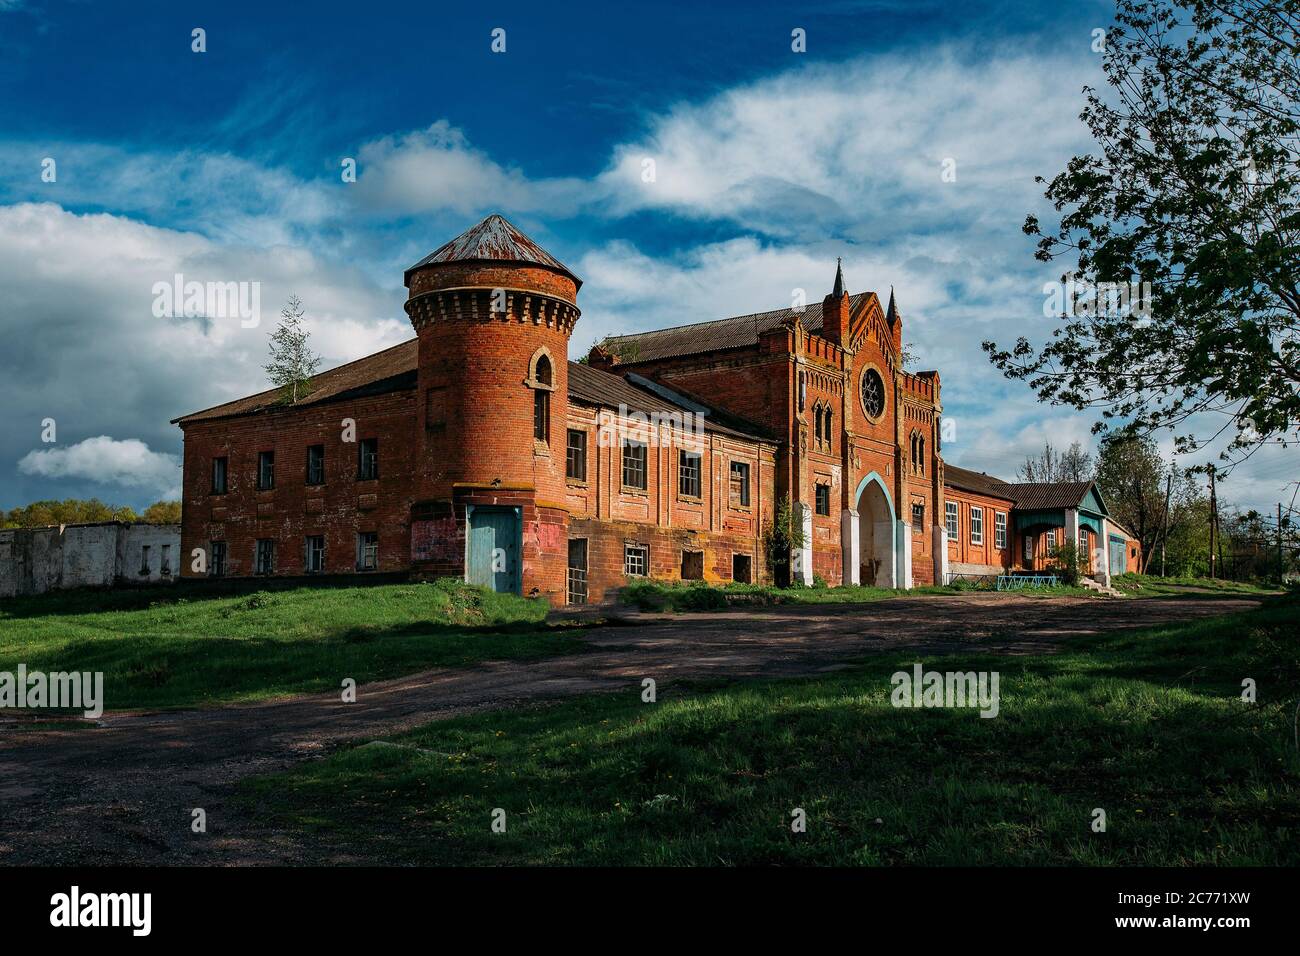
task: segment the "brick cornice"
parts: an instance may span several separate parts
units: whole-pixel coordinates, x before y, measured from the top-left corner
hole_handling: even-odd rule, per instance
[[[446,323],[466,320],[514,322],[557,329],[569,335],[581,314],[577,306],[562,299],[532,290],[495,287],[460,287],[434,290],[412,296],[405,304],[405,309],[417,333],[427,326],[441,322]],[[494,295],[504,291],[504,311],[493,310]]]

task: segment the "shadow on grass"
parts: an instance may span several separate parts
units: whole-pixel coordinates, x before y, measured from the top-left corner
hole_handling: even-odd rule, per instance
[[[380,575],[366,574],[315,578],[311,577],[220,578],[197,580],[183,580],[167,585],[117,587],[113,588],[79,588],[6,599],[0,610],[0,616],[14,619],[108,612],[130,612],[174,605],[219,600],[262,592],[277,593],[309,588],[324,591],[351,588],[379,587],[407,582],[407,575],[384,574]]]
[[[928,669],[1001,671],[1000,714],[985,720],[971,710],[891,707],[891,674],[909,668],[914,655],[880,656],[850,671],[817,678],[727,685],[669,684],[653,707],[640,701],[639,688],[553,704],[439,721],[392,739],[391,745],[361,747],[245,786],[240,797],[248,809],[294,831],[312,851],[362,862],[449,864],[699,865],[1295,865],[1300,862],[1300,761],[1291,744],[1291,718],[1300,664],[1294,601],[1239,615],[1140,633],[1088,638],[1054,656],[1013,659],[970,655],[922,658]],[[1239,680],[1263,674],[1259,704],[1241,701]],[[495,808],[506,810],[507,832],[494,835],[488,823]],[[806,833],[790,829],[795,807],[807,815]],[[1092,830],[1097,808],[1106,811],[1107,830]],[[1189,683],[1192,667],[1207,675]]]

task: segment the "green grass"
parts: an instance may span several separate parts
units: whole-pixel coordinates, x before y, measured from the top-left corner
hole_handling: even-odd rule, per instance
[[[103,671],[106,709],[189,706],[337,689],[345,676],[360,683],[408,674],[431,667],[466,665],[489,659],[534,658],[578,651],[582,645],[570,635],[545,627],[546,602],[484,591],[458,582],[440,581],[433,584],[374,585],[361,587],[272,587],[265,591],[224,593],[183,583],[168,589],[69,592],[7,601],[0,607],[0,671],[14,671],[21,662],[34,671]]]
[[[1208,592],[1225,596],[1254,595],[1277,592],[1279,588],[1275,585],[1204,578],[1186,577],[1164,577],[1131,573],[1112,578],[1112,585],[1117,589],[1134,596],[1183,596],[1206,597]]]
[[[384,743],[364,745],[286,773],[245,783],[240,799],[263,822],[296,831],[320,858],[427,864],[784,865],[806,864],[1207,865],[1300,864],[1300,764],[1293,741],[1300,663],[1296,600],[1290,597],[1254,612],[1143,632],[1080,640],[1047,657],[931,657],[928,669],[1000,671],[1001,714],[986,720],[969,710],[896,709],[889,704],[891,673],[911,667],[913,656],[884,656],[832,677],[670,690],[655,705],[640,702],[640,688],[548,706],[439,721]],[[796,806],[807,811],[807,833],[791,833],[790,812]],[[1239,699],[1246,676],[1258,682],[1258,704]],[[506,809],[507,833],[490,832],[492,810]],[[1107,811],[1107,832],[1091,832],[1094,807]]]
[[[770,585],[732,583],[717,585],[700,582],[665,582],[642,580],[627,584],[620,592],[620,600],[645,611],[709,611],[735,608],[791,605],[852,604],[899,598],[933,595],[948,595],[976,590],[991,590],[963,582],[948,586],[920,586],[907,590],[892,589],[869,586],[809,587],[801,586],[781,588]],[[1094,593],[1082,587],[1055,586],[1020,590],[1016,594],[1041,597],[1078,596],[1092,597]]]

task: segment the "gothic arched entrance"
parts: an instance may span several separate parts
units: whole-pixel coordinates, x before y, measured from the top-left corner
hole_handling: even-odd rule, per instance
[[[892,588],[898,586],[896,546],[897,534],[894,510],[885,486],[877,473],[873,472],[859,483],[855,498],[858,526],[858,554],[859,580],[861,584]]]

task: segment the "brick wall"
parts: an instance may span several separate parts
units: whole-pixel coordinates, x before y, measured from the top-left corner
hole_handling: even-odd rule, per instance
[[[200,421],[185,426],[182,506],[181,576],[195,577],[189,556],[196,547],[209,552],[212,540],[226,542],[228,575],[237,576],[253,574],[256,539],[268,538],[276,540],[275,574],[280,577],[305,574],[304,540],[307,535],[324,536],[326,573],[353,573],[356,568],[357,533],[374,531],[379,535],[379,571],[401,571],[409,567],[409,517],[414,495],[412,424],[415,416],[414,391],[407,389],[385,394],[273,411],[234,419]],[[378,479],[358,479],[360,440],[378,438]],[[307,485],[307,447],[324,445],[325,483]],[[258,456],[261,451],[274,451],[275,487],[270,491],[257,489]],[[227,458],[227,492],[212,494],[212,459]],[[344,418],[355,421],[355,442],[346,441]]]
[[[1018,539],[1014,531],[1011,505],[1010,501],[949,486],[944,489],[945,503],[956,503],[958,512],[958,534],[956,539],[947,541],[949,573],[975,573],[986,574],[999,573],[1016,565]],[[998,548],[996,544],[996,516],[999,512],[1007,517],[1006,547]],[[976,542],[972,536],[972,517],[976,508],[982,510],[982,541]],[[941,523],[945,515],[940,515]]]

